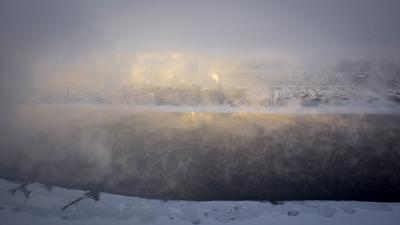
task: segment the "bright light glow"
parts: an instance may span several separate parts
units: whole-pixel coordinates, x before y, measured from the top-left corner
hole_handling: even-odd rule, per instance
[[[219,84],[219,75],[215,73],[214,72],[211,76],[213,80],[215,80],[216,83]]]
[[[195,120],[196,114],[196,112],[191,112],[191,115],[192,121]]]

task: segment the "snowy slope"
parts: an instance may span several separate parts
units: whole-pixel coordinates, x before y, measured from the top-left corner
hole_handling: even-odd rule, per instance
[[[57,187],[51,187],[36,183],[24,185],[0,179],[0,224],[8,225],[27,224],[53,225],[58,224],[162,224],[267,224],[398,224],[400,220],[400,203],[345,202],[331,201],[293,201],[283,202],[227,201],[196,202],[186,201],[170,201],[152,200],[134,197],[130,197],[101,193],[98,202],[87,195],[87,191],[66,189]],[[69,204],[80,199],[81,200],[69,206]]]

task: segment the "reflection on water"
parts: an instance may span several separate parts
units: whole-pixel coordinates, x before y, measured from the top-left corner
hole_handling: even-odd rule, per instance
[[[400,158],[400,137],[399,114],[278,114],[255,113],[167,112],[116,110],[97,110],[93,108],[38,108],[24,108],[18,115],[19,125],[7,136],[1,138],[1,176],[16,179],[120,194],[169,199],[220,200],[264,199],[272,200],[315,199],[394,201],[399,200],[400,168],[398,162]]]

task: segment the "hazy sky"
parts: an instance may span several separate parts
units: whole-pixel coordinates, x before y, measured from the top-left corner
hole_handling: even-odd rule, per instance
[[[119,53],[132,54],[139,52],[178,52],[208,55],[235,55],[243,58],[261,55],[287,57],[309,60],[383,57],[390,58],[399,56],[400,42],[400,12],[400,1],[396,0],[257,0],[203,0],[199,1],[183,0],[104,1],[98,0],[66,1],[48,0],[40,1],[2,0],[0,4],[0,57],[2,92],[22,83],[28,83],[38,63],[49,62],[48,66],[57,67],[59,63],[83,60],[86,56],[95,55],[99,56]]]
[[[399,49],[400,29],[398,25],[400,2],[395,0],[300,0],[224,1],[207,0],[199,1],[153,0],[139,1],[103,1],[99,0],[65,1],[25,1],[13,0],[11,1],[2,1],[1,14],[2,18],[1,25],[2,41],[12,45],[23,45],[25,51],[33,50],[43,53],[61,50],[77,54],[99,48],[104,49],[115,48],[126,51],[134,51],[140,49],[205,51],[203,50],[217,51],[270,52],[279,51],[311,55],[323,52],[364,54],[389,53]]]

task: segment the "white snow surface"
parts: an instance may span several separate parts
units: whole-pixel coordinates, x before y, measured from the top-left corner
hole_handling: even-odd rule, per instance
[[[101,193],[99,201],[85,197],[80,201],[64,210],[60,210],[67,204],[83,196],[86,191],[80,190],[74,190],[56,187],[50,188],[38,183],[28,184],[24,190],[30,192],[28,198],[20,188],[13,195],[11,190],[17,188],[20,184],[0,179],[0,225],[33,225],[37,224],[44,225],[61,225],[65,224],[84,225],[94,224],[98,225],[109,224],[200,224],[244,224],[248,225],[273,224],[317,224],[321,225],[328,224],[361,224],[365,225],[372,224],[399,224],[400,218],[400,203],[387,203],[344,201],[291,201],[279,202],[235,201],[207,201],[203,202],[185,201],[166,201]]]

